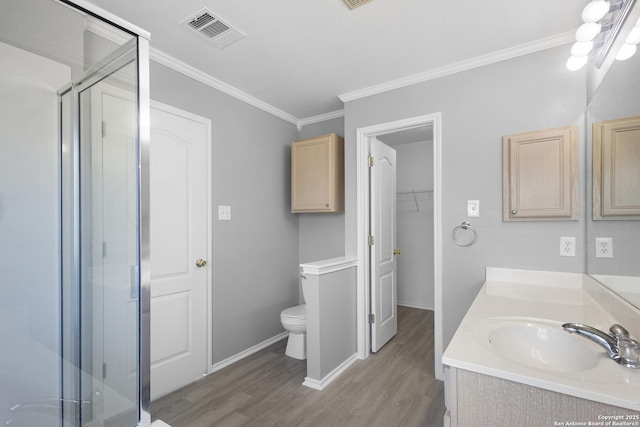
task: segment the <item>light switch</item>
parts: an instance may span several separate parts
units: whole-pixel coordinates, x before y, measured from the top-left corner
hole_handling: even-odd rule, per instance
[[[467,216],[470,217],[479,217],[479,200],[468,200],[467,203]]]
[[[229,206],[223,206],[219,205],[218,208],[218,219],[221,220],[231,220],[231,207]]]

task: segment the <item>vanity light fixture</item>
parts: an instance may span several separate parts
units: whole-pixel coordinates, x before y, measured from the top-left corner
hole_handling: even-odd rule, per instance
[[[594,23],[599,21],[608,13],[610,9],[610,5],[609,1],[603,0],[595,0],[586,5],[582,13],[582,20],[586,23]]]
[[[636,53],[637,49],[637,45],[640,44],[640,17],[627,37],[623,45],[618,53],[616,57],[617,60],[625,60],[630,58]]]
[[[581,69],[591,57],[597,67],[601,66],[616,38],[636,0],[593,0],[584,7],[582,14],[583,24],[576,30],[576,41],[571,49],[571,56],[567,62],[567,68],[572,71]],[[615,58],[621,60],[630,58],[635,52],[640,41],[640,19]]]

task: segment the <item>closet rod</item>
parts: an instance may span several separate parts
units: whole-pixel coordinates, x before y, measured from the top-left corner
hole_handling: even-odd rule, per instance
[[[404,195],[411,194],[424,194],[433,193],[433,190],[410,190],[406,191],[397,191],[396,194]]]
[[[411,194],[415,203],[417,212],[420,212],[419,205],[417,199],[416,194],[428,194],[433,193],[433,190],[410,190],[408,191],[404,191],[396,192],[396,195],[407,195]]]

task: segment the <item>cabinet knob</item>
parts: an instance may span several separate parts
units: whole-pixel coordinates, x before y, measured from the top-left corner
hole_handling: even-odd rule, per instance
[[[515,215],[516,213],[517,215],[517,210],[515,209],[514,208],[511,212],[511,214]]]
[[[331,204],[327,203],[324,205],[328,208],[330,205]]]

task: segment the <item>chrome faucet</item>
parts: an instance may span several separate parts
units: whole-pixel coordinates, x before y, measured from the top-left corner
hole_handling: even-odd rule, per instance
[[[578,323],[566,323],[562,325],[564,330],[570,333],[575,333],[596,343],[605,349],[610,358],[622,365],[631,368],[640,368],[640,342],[629,337],[628,331],[620,325],[616,324],[612,325],[609,330],[609,334],[590,326]]]

